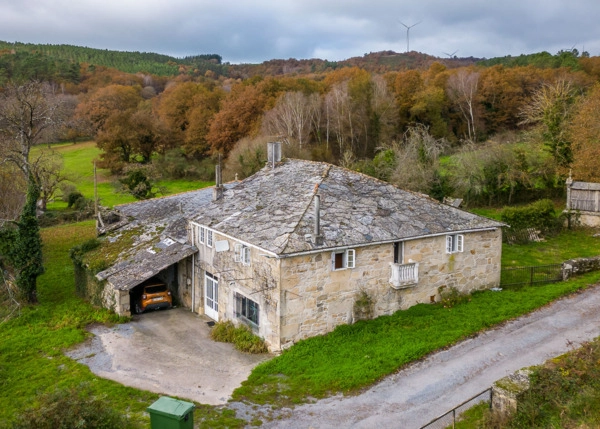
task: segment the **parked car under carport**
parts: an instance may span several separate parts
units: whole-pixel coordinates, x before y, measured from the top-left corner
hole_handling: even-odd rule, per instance
[[[167,309],[172,307],[172,295],[167,286],[164,282],[157,278],[153,277],[132,289],[130,292],[131,308],[138,314],[151,310]]]

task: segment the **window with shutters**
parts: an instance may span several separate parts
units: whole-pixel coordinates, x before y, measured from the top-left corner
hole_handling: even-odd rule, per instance
[[[350,269],[355,267],[355,249],[346,249],[348,250],[337,252],[332,252],[332,270],[340,270],[350,268]]]
[[[454,253],[463,252],[464,236],[461,234],[457,234],[451,235],[446,236],[446,253]]]

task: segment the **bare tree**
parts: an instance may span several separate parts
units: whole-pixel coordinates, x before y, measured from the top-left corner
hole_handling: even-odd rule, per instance
[[[12,165],[0,166],[0,229],[8,221],[13,221],[18,218],[25,202],[26,182],[18,170]]]
[[[448,143],[443,139],[436,139],[429,133],[429,129],[424,125],[418,124],[406,130],[402,144],[395,144],[393,148],[396,158],[397,166],[391,177],[391,182],[403,188],[420,192],[428,193],[433,186],[439,166],[439,157],[448,148]]]
[[[300,149],[307,144],[318,109],[319,105],[319,95],[315,93],[308,96],[301,92],[285,92],[278,100],[274,108],[265,114],[263,125],[265,127],[267,134],[283,136],[289,140],[297,142]]]
[[[57,152],[47,148],[36,153],[35,160],[32,164],[35,170],[34,175],[39,181],[40,190],[39,209],[46,210],[47,202],[53,198],[61,183],[68,180],[63,171],[63,160],[61,155]]]
[[[0,164],[11,163],[18,167],[27,179],[35,181],[38,186],[40,181],[35,176],[35,169],[30,159],[30,152],[33,146],[40,142],[43,135],[59,125],[61,116],[61,99],[53,93],[49,85],[38,82],[29,82],[22,85],[9,85],[0,96]]]
[[[22,85],[9,85],[0,96],[0,164],[12,164],[22,172],[27,183],[26,200],[19,219],[14,230],[4,229],[1,233],[5,242],[11,242],[3,251],[15,270],[15,282],[25,299],[32,303],[37,303],[37,277],[43,273],[41,241],[36,213],[36,205],[41,193],[40,169],[36,169],[39,159],[32,161],[30,155],[32,147],[40,141],[43,135],[59,124],[61,102],[48,85],[38,82],[29,82]]]
[[[339,153],[341,157],[346,151],[352,150],[352,145],[354,138],[351,103],[350,97],[348,93],[348,82],[343,82],[334,86],[325,97],[326,120],[328,125],[328,135],[333,134],[338,145]]]
[[[461,68],[458,72],[450,76],[447,83],[447,93],[452,102],[457,106],[467,125],[467,136],[470,141],[476,141],[477,137],[476,128],[476,120],[475,97],[478,89],[479,73],[466,70]]]

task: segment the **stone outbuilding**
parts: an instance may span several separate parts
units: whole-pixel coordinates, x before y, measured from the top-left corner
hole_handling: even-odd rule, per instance
[[[596,228],[600,228],[600,183],[573,181],[571,177],[566,180],[567,192],[567,197],[566,210],[570,213],[576,213],[577,220],[582,225]]]
[[[404,191],[390,184],[359,173],[325,163],[288,159],[270,164],[243,181],[175,196],[120,206],[118,210],[127,224],[107,233],[108,240],[123,240],[132,229],[142,228],[135,233],[135,249],[123,250],[110,267],[96,274],[96,281],[103,281],[105,294],[116,294],[121,303],[113,308],[121,314],[128,314],[127,292],[151,276],[162,274],[173,278],[172,288],[181,304],[216,321],[229,320],[245,324],[266,340],[272,351],[281,350],[301,339],[331,331],[338,325],[352,323],[361,318],[385,315],[417,304],[439,301],[442,288],[455,288],[464,293],[499,285],[501,258],[501,223],[441,203],[421,194]]]

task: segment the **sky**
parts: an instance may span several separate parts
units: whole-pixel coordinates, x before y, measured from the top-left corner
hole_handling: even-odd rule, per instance
[[[0,0],[0,41],[51,44],[66,44],[111,50],[153,52],[179,57],[203,54],[220,54],[224,63],[259,63],[273,59],[319,59],[337,61],[378,51],[391,50],[397,52],[416,51],[439,57],[449,56],[486,58],[534,53],[544,51],[555,54],[560,50],[588,51],[592,56],[600,56],[600,0],[305,0],[36,0]]]

